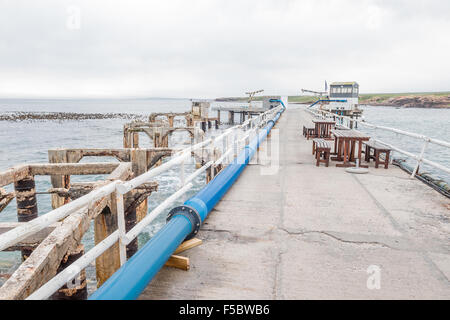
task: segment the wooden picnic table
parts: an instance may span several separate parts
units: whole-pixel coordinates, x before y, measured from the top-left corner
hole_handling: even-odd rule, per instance
[[[334,154],[337,156],[332,158],[332,160],[343,161],[343,164],[336,164],[337,167],[352,167],[356,165],[353,162],[357,159],[359,159],[359,167],[369,167],[366,165],[362,165],[361,163],[362,145],[363,141],[368,141],[371,137],[359,131],[351,129],[353,130],[332,130],[331,133],[335,137]],[[358,153],[355,159],[355,153],[356,143],[358,143]]]
[[[312,121],[315,125],[315,137],[320,138],[328,139],[332,139],[331,135],[331,131],[336,122],[337,121],[332,120],[318,119],[313,119]]]

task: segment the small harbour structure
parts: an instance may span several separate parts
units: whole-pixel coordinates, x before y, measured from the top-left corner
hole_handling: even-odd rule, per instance
[[[317,105],[318,110],[327,111],[333,114],[350,117],[356,119],[360,118],[363,110],[358,107],[359,93],[359,84],[354,81],[349,81],[347,82],[332,82],[329,87],[329,92],[327,92],[327,85],[325,81],[325,90],[322,92],[302,89],[302,93],[307,92],[317,95],[319,99],[308,107],[311,108]],[[350,125],[352,129],[354,123],[350,121]],[[358,122],[355,121],[356,127]]]
[[[23,250],[24,261],[0,290],[2,299],[86,298],[83,271],[89,263],[96,260],[98,289],[90,299],[178,299],[227,298],[266,299],[341,298],[449,298],[448,269],[450,265],[447,243],[448,236],[446,216],[450,207],[449,199],[416,179],[411,179],[396,167],[375,169],[372,162],[366,162],[370,173],[356,177],[346,172],[331,160],[328,167],[317,166],[311,152],[311,142],[301,136],[301,128],[310,126],[314,119],[332,118],[326,112],[288,106],[285,99],[270,98],[269,102],[278,104],[248,118],[240,124],[221,131],[207,129],[201,122],[212,121],[206,114],[194,125],[192,113],[149,116],[149,123],[125,125],[123,149],[57,149],[49,151],[49,163],[15,167],[0,174],[1,185],[16,184],[14,194],[2,192],[0,201],[16,201],[20,203],[19,222],[0,228],[0,250]],[[159,188],[153,177],[178,165],[180,169],[178,190],[149,213],[146,197]],[[35,210],[34,188],[30,177],[43,174],[52,176],[52,211],[40,216]],[[167,225],[139,250],[134,244],[137,235],[162,212],[172,207]],[[175,117],[186,118],[185,131],[194,133],[191,146],[184,149],[172,148],[164,136],[172,134]],[[172,208],[174,201],[191,189],[193,179],[206,172],[207,185],[181,206]],[[96,245],[85,254],[80,246],[80,240],[89,220],[95,223]],[[367,270],[373,265],[381,267],[383,274],[381,291],[367,288]],[[354,166],[361,143],[350,141],[336,152]],[[70,175],[107,174],[106,179],[95,183],[70,183]],[[119,163],[78,163],[81,158],[90,155],[115,157]],[[318,126],[311,131],[311,139],[321,138],[332,147],[335,142],[328,138],[331,132]],[[360,120],[334,114],[342,120],[333,130],[350,130],[348,123]],[[198,169],[186,178],[182,164],[194,158]],[[428,163],[449,173],[450,169],[424,158],[423,154],[411,155],[419,163]],[[140,131],[152,139],[154,146],[141,148],[139,138]],[[450,147],[447,142],[416,135],[425,142]],[[394,153],[404,151],[390,145]],[[270,159],[263,159],[266,153],[271,155]]]

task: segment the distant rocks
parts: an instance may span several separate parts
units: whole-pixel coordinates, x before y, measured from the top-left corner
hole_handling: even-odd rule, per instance
[[[403,96],[398,96],[387,98],[380,96],[374,96],[359,103],[371,105],[390,106],[394,106],[408,108],[450,108],[450,95],[407,95]]]
[[[139,120],[146,120],[146,115],[123,113],[81,113],[59,112],[23,112],[17,111],[15,112],[5,112],[0,114],[0,121],[11,121],[15,122],[20,121],[73,121],[88,120],[111,119]]]

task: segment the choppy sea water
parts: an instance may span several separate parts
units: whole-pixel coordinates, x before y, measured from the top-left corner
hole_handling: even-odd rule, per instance
[[[0,121],[0,170],[4,170],[12,166],[23,163],[48,162],[47,150],[54,148],[122,148],[123,126],[129,119],[119,117],[115,118],[76,121],[72,120],[59,121],[51,120],[13,121]],[[145,117],[154,112],[182,112],[190,110],[191,101],[187,99],[124,99],[122,100],[0,100],[0,114],[14,113],[19,111],[39,113],[48,112],[97,113],[128,113]],[[398,109],[391,107],[379,107],[365,106],[364,115],[366,121],[422,134],[450,142],[450,109]],[[176,190],[179,179],[179,168],[176,167],[155,179],[159,182],[158,192],[153,193],[149,199],[149,211],[154,208]],[[423,144],[416,139],[391,133],[359,127],[372,135],[413,153],[419,153]],[[0,253],[0,275],[11,273],[20,263],[20,253],[16,252]],[[442,147],[430,145],[425,154],[426,158],[450,167],[450,150]],[[164,225],[167,211],[161,214],[138,238],[141,246]],[[15,200],[0,214],[0,221],[16,221],[16,211]],[[51,210],[50,195],[38,195],[38,210],[41,215]],[[179,200],[179,204],[197,192],[204,184],[204,174],[196,179],[194,188]],[[170,146],[184,146],[189,139],[186,134],[181,133],[174,136],[169,142]],[[36,181],[38,191],[46,191],[51,186],[49,177],[39,176]],[[88,270],[88,288],[91,293],[95,288],[95,270],[91,266]],[[101,175],[71,177],[71,181],[94,181],[106,177]],[[83,239],[87,252],[93,245],[92,227]],[[429,168],[425,168],[450,183],[450,176]],[[117,161],[112,158],[83,158],[82,162],[95,161]],[[142,147],[150,146],[150,140],[142,135],[140,141]],[[186,175],[195,170],[193,163],[185,164]]]

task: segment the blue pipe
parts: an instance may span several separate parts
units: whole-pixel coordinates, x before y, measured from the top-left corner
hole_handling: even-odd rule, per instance
[[[169,215],[167,224],[130,259],[118,270],[95,292],[90,296],[89,300],[135,300],[146,287],[181,243],[186,239],[194,237],[209,213],[237,179],[260,145],[265,139],[285,108],[283,103],[283,109],[279,111],[273,119],[269,120],[267,124],[251,142],[241,152],[234,161],[223,170],[193,197],[186,201],[182,206],[172,209]]]
[[[345,99],[320,99],[318,100],[309,106],[307,107],[309,108],[313,107],[316,104],[320,102],[347,102],[347,100]]]
[[[283,102],[282,100],[278,99],[271,99],[268,101],[273,102],[277,102],[281,103],[284,108],[285,110],[286,108],[286,107]]]

